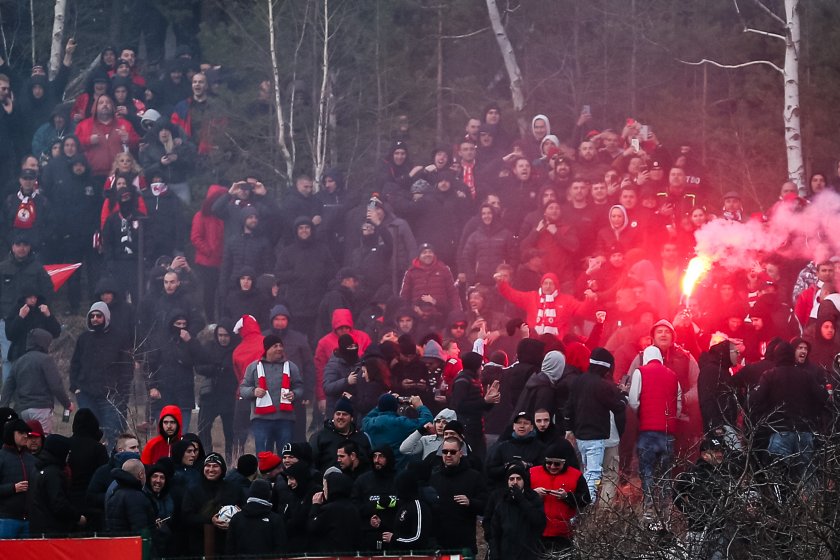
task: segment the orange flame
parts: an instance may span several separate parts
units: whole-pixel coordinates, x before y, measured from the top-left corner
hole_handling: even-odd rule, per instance
[[[711,269],[712,263],[711,259],[705,256],[699,255],[691,259],[688,265],[684,276],[682,280],[682,290],[683,294],[686,298],[690,297],[694,289],[701,278],[704,275]]]

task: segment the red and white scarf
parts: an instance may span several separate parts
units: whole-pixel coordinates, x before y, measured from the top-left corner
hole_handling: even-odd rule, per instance
[[[549,294],[544,294],[541,288],[539,291],[539,306],[536,319],[535,331],[539,334],[549,334],[558,335],[556,308],[554,304],[555,299],[558,294],[557,290]]]
[[[256,398],[255,409],[255,414],[264,415],[276,413],[278,410],[274,404],[268,389],[263,362],[259,361],[257,365],[257,386],[266,391],[265,396]],[[292,401],[285,395],[291,392],[290,379],[289,362],[285,361],[283,365],[281,388],[280,411],[293,411],[293,406]]]

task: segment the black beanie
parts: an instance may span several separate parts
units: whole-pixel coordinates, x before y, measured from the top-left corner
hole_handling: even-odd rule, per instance
[[[334,412],[340,411],[348,414],[352,416],[354,415],[354,409],[351,400],[347,398],[343,396],[338,399],[335,405]]]
[[[249,501],[253,498],[266,502],[271,502],[271,495],[272,491],[270,482],[264,479],[256,479],[251,484],[248,495]]]
[[[378,408],[380,412],[389,411],[397,412],[399,405],[397,397],[390,393],[385,393],[381,395],[378,401]]]
[[[274,345],[278,343],[282,345],[283,341],[281,337],[273,334],[268,334],[270,335],[265,336],[263,340],[263,348],[265,352]]]
[[[590,353],[589,367],[589,371],[602,375],[602,376],[613,370],[615,361],[613,355],[606,349],[602,347],[597,347]]]
[[[400,353],[405,356],[409,356],[416,355],[417,351],[415,342],[411,336],[407,334],[404,334],[399,337],[397,342],[399,346]]]
[[[468,352],[461,357],[464,370],[468,370],[476,373],[481,367],[483,362],[483,357],[479,354],[475,352]]]
[[[226,462],[221,454],[214,452],[209,454],[208,454],[204,461],[204,465],[215,463],[221,465],[222,474],[222,478],[224,478],[226,474],[227,468]]]
[[[244,454],[238,459],[236,468],[239,473],[247,478],[256,473],[258,466],[258,460],[256,456],[252,454]]]

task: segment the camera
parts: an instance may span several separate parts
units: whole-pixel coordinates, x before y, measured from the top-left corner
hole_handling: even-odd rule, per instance
[[[411,397],[403,396],[398,396],[398,402],[401,404],[410,404],[411,400]]]

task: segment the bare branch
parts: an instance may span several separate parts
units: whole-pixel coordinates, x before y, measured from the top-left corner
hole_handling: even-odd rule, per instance
[[[754,4],[785,28],[787,28],[787,22],[780,17],[763,3],[761,0],[753,0]]]
[[[786,41],[785,37],[779,34],[774,33],[761,30],[754,29],[752,28],[744,27],[743,32],[749,32],[753,33]]]
[[[485,27],[466,34],[458,35],[442,36],[441,38],[445,40],[462,39],[471,37],[477,35],[481,34],[490,29],[490,27]]]
[[[725,69],[735,69],[758,65],[765,65],[770,67],[784,76],[784,71],[775,64],[769,61],[763,60],[750,61],[738,64],[731,65],[727,64],[723,64],[705,58],[697,62],[693,62],[677,59],[680,62],[687,65],[700,66],[704,64],[708,64]]]

